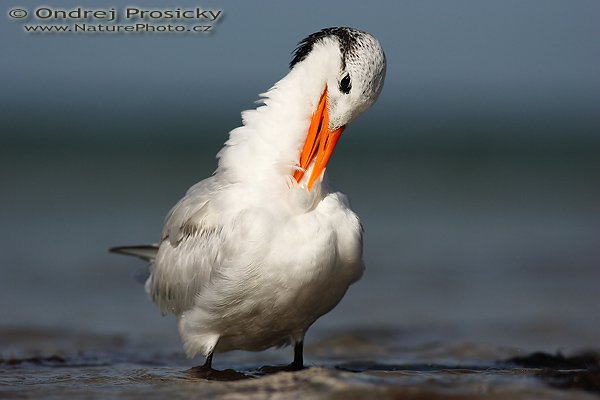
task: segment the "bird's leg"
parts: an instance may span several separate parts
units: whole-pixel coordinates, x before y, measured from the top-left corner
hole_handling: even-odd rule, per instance
[[[232,369],[220,370],[216,370],[212,368],[213,352],[210,352],[207,357],[205,363],[201,366],[193,367],[187,371],[190,376],[197,378],[209,380],[226,381],[231,381],[251,378],[251,375],[246,375],[242,372],[238,372]]]
[[[300,341],[294,344],[294,358],[293,362],[287,365],[269,366],[264,366],[259,369],[262,373],[273,373],[285,371],[296,371],[304,369],[303,360],[303,341]]]
[[[290,366],[292,370],[300,370],[304,368],[303,361],[303,341],[300,341],[294,345],[294,359]]]
[[[202,368],[207,370],[211,370],[212,368],[212,366],[213,352],[210,352],[206,359],[206,360]]]
[[[206,374],[211,374],[216,371],[212,369],[212,366],[213,352],[210,352],[206,358],[206,360],[204,364],[199,366],[194,367],[189,370],[190,372],[199,376],[202,377]]]

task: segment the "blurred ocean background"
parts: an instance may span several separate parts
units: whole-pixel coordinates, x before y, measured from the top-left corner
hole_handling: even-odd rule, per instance
[[[318,321],[307,337],[311,343],[332,330],[374,328],[413,332],[415,341],[467,342],[550,351],[597,347],[600,329],[600,3],[593,1],[518,1],[283,2],[181,1],[176,6],[222,9],[225,15],[210,35],[147,34],[133,35],[33,35],[22,32],[22,23],[5,18],[0,25],[0,218],[0,328],[35,327],[161,338],[163,345],[180,349],[173,317],[161,317],[134,277],[144,262],[107,253],[109,246],[157,242],[165,214],[192,184],[210,175],[216,167],[215,155],[231,130],[240,124],[240,111],[254,107],[257,96],[286,74],[294,44],[310,33],[329,26],[352,26],[374,33],[385,49],[389,67],[384,90],[377,104],[345,132],[328,169],[331,181],[349,196],[364,225],[366,273],[335,310]],[[16,6],[33,10],[39,1],[3,1],[3,10]],[[87,8],[123,7],[131,2],[84,2]],[[83,2],[48,0],[43,5],[68,8]],[[149,0],[139,6],[165,8],[165,2]]]

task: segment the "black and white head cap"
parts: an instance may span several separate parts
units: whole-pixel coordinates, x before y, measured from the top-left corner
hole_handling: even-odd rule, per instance
[[[306,60],[313,51],[319,46],[329,46],[334,45],[337,51],[330,56],[340,57],[338,71],[332,71],[332,76],[327,76],[330,117],[330,125],[337,126],[343,126],[350,122],[374,103],[382,89],[386,71],[386,60],[385,55],[378,41],[370,34],[353,28],[345,27],[335,27],[324,29],[310,35],[301,41],[295,51],[290,65],[291,69]]]

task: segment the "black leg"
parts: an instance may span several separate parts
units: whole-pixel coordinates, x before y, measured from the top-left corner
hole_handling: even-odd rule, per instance
[[[208,370],[212,369],[212,365],[213,353],[212,351],[207,357],[205,362],[203,366],[203,368]]]
[[[304,368],[303,361],[303,341],[299,341],[301,342],[296,343],[294,347],[294,359],[291,365],[292,369],[297,370],[303,369]]]
[[[231,381],[251,378],[251,376],[248,376],[241,372],[237,372],[232,369],[220,370],[212,369],[213,351],[207,357],[205,363],[201,366],[193,367],[187,371],[189,375],[195,378],[210,380],[227,381]]]
[[[287,365],[271,366],[264,366],[258,369],[264,373],[273,373],[285,371],[296,371],[304,369],[303,360],[303,341],[299,341],[294,346],[294,358],[293,362]]]

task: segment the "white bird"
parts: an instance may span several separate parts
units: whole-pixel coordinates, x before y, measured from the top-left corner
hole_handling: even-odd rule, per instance
[[[342,298],[350,285],[360,279],[364,269],[362,257],[362,226],[344,194],[329,186],[324,176],[326,166],[336,144],[346,126],[375,102],[383,86],[386,68],[385,55],[378,41],[368,33],[344,26],[321,30],[303,39],[295,50],[289,73],[262,96],[263,106],[242,113],[243,125],[231,131],[229,139],[218,154],[218,168],[212,176],[191,187],[186,194],[168,213],[159,245],[119,247],[110,250],[151,260],[150,275],[145,284],[146,291],[162,312],[175,314],[184,348],[188,358],[201,353],[207,357],[203,368],[210,370],[213,354],[235,350],[259,351],[275,346],[294,345],[294,359],[290,367],[296,369],[303,368],[303,340],[308,329],[318,318],[333,309]]]

